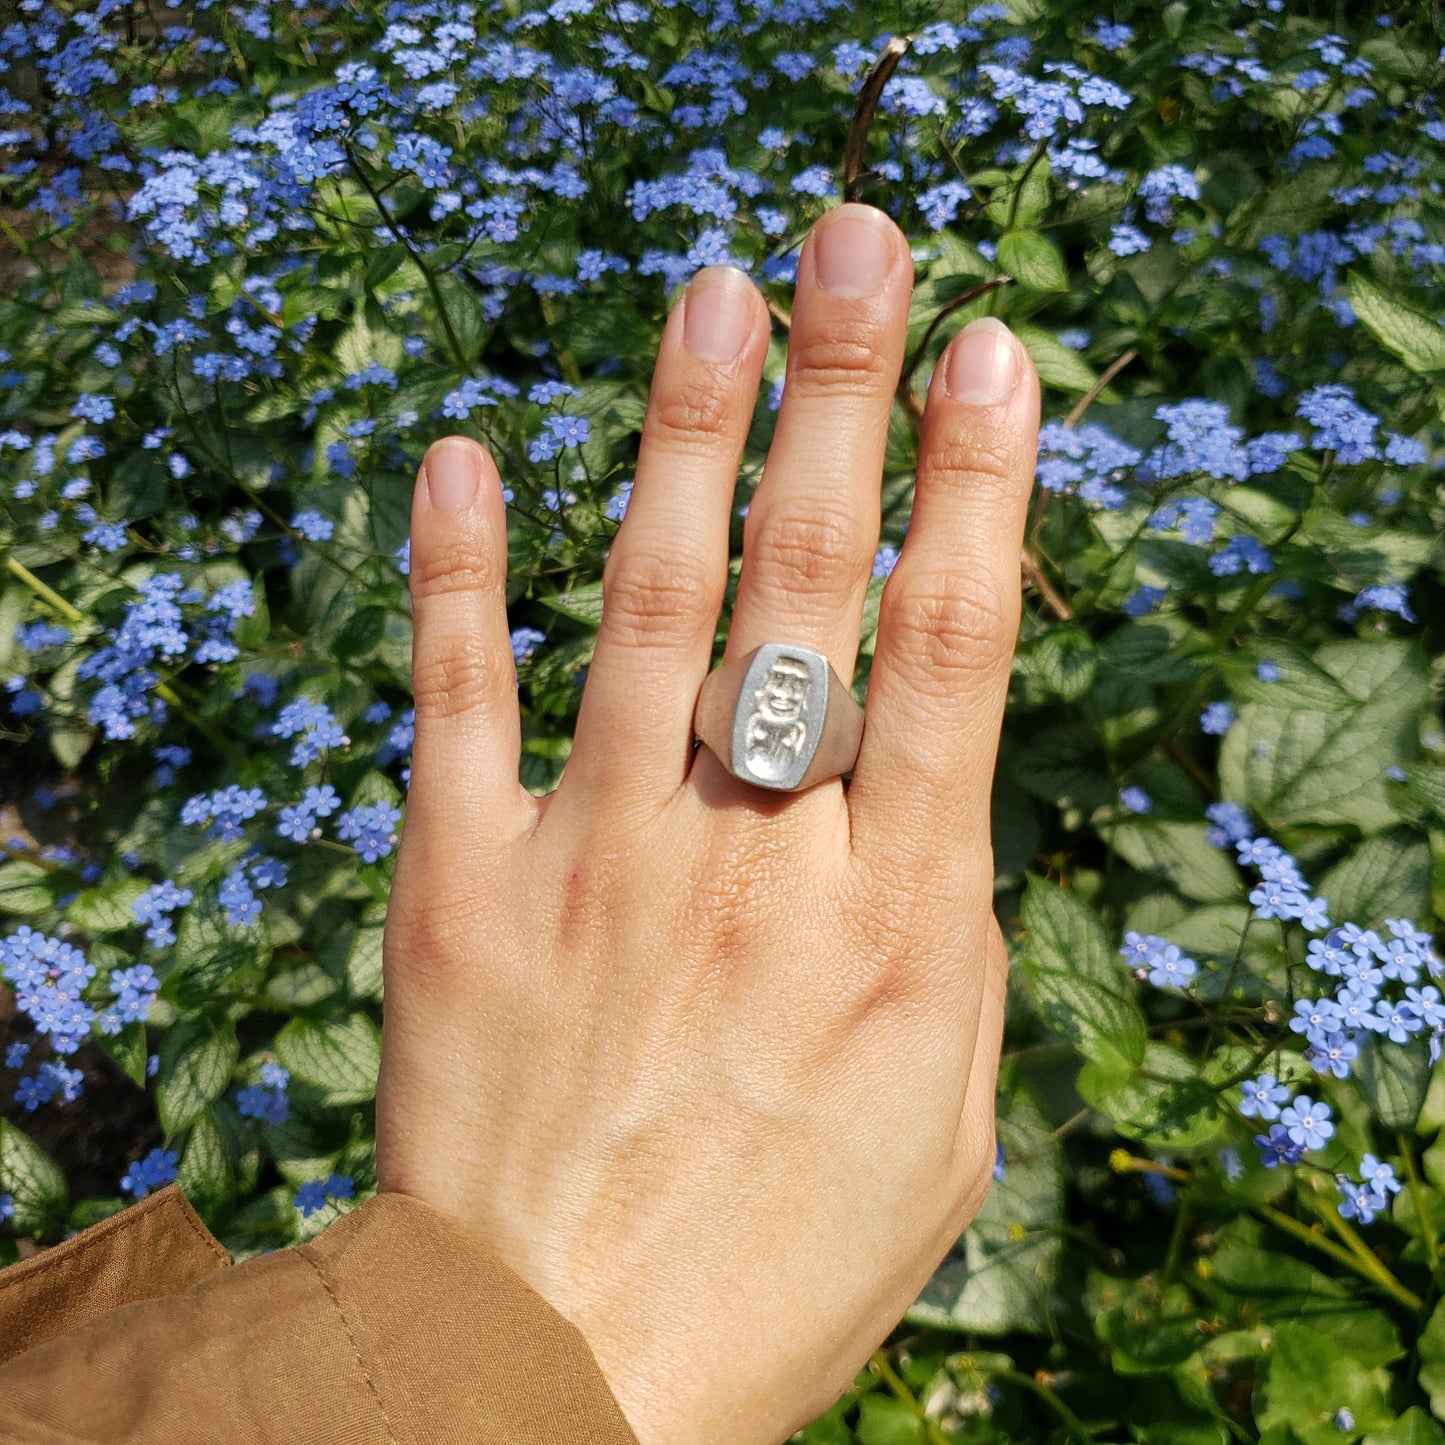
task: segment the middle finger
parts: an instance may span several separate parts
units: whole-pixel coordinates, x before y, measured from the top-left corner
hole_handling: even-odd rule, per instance
[[[890,413],[902,365],[913,273],[908,240],[882,211],[851,202],[833,209],[813,227],[800,257],[782,403],[764,473],[749,506],[744,529],[742,569],[726,647],[726,661],[744,656],[766,641],[791,641],[824,653],[843,679],[851,683],[864,601],[879,535],[881,479]]]

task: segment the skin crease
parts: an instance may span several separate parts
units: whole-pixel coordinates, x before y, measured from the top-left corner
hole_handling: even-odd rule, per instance
[[[430,450],[418,480],[412,532],[416,733],[411,790],[385,936],[386,1002],[378,1116],[379,1187],[406,1192],[459,1220],[581,1331],[642,1445],[775,1445],[829,1407],[883,1341],[982,1203],[992,1177],[994,1104],[1007,958],[993,914],[988,799],[1019,606],[1019,552],[1037,445],[1038,376],[1013,339],[1014,387],[998,405],[966,405],[945,389],[946,351],[929,389],[909,536],[884,592],[861,753],[850,778],[783,795],[736,782],[690,732],[725,587],[733,482],[757,397],[770,320],[753,284],[713,268],[672,311],[660,348],[633,495],[604,572],[604,615],[566,771],[555,793],[535,799],[518,784],[520,728],[505,605],[506,517],[494,463],[475,443],[450,438]],[[749,509],[728,657],[778,638],[816,648],[850,679],[874,550],[887,422],[902,361],[912,272],[906,239],[880,211],[846,204],[819,221],[801,255],[784,399],[765,474]],[[848,222],[867,226],[888,267],[877,289],[835,295],[819,286],[819,233]],[[684,346],[687,309],[712,285],[752,317],[739,355],[719,363]],[[470,505],[441,511],[432,488],[459,471],[480,478]]]

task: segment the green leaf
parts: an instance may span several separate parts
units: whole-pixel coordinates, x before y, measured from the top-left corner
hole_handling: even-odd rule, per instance
[[[1146,1042],[1145,1019],[1130,995],[1128,976],[1115,955],[1101,923],[1084,902],[1067,890],[1030,876],[1021,909],[1025,931],[1023,971],[1036,1004],[1048,1025],[1077,1048],[1083,1056],[1110,1071],[1126,1073],[1143,1061]]]
[[[656,319],[629,298],[614,294],[596,296],[570,314],[562,342],[579,366],[588,367],[609,359],[638,357],[655,354],[660,330]]]
[[[221,1130],[212,1111],[208,1111],[194,1122],[179,1162],[177,1181],[186,1197],[197,1209],[203,1212],[228,1202],[234,1194],[235,1186],[234,1172]]]
[[[161,1125],[168,1136],[190,1126],[226,1089],[240,1053],[233,1024],[215,1024],[204,1018],[185,1018],[165,1033],[160,1044],[156,1094]]]
[[[384,906],[374,904],[367,907],[358,924],[347,960],[346,971],[352,997],[381,999],[383,979],[383,939],[386,910]]]
[[[1078,973],[1114,989],[1121,986],[1128,978],[1097,914],[1072,891],[1032,875],[1027,880],[1021,915],[1026,936],[1025,951],[1039,967]]]
[[[1098,1337],[1109,1347],[1112,1369],[1126,1376],[1170,1371],[1190,1357],[1199,1346],[1198,1310],[1188,1290],[1180,1285],[1169,1285],[1160,1292],[1155,1285],[1142,1283],[1124,1292],[1121,1300],[1098,1313],[1093,1324]]]
[[[98,1035],[95,1039],[102,1049],[139,1088],[146,1087],[147,1044],[144,1024],[135,1022],[124,1026],[117,1035]]]
[[[1054,334],[1032,326],[1021,324],[1013,326],[1014,333],[1030,353],[1041,381],[1045,385],[1064,392],[1083,394],[1091,390],[1098,380],[1097,374],[1078,354],[1058,341]],[[1103,396],[1108,397],[1107,389]]]
[[[39,1236],[56,1231],[61,1227],[69,1208],[69,1194],[63,1174],[56,1162],[13,1123],[0,1118],[0,1191],[12,1195],[15,1210],[10,1224],[17,1234]]]
[[[874,1393],[864,1397],[861,1403],[859,1419],[854,1431],[859,1445],[926,1445],[927,1439],[923,1424],[904,1402],[889,1395]]]
[[[382,325],[374,327],[369,320],[366,308],[359,308],[351,324],[337,342],[334,354],[337,365],[347,374],[362,372],[369,363],[376,362],[395,370],[402,365],[404,354],[401,338]],[[369,309],[377,315],[375,307]]]
[[[435,279],[450,328],[450,335],[438,317],[437,342],[446,351],[450,352],[450,336],[454,336],[461,351],[460,361],[472,363],[480,354],[491,328],[485,316],[480,295],[464,278],[456,274],[445,274]]]
[[[1421,1362],[1418,1379],[1421,1387],[1430,1397],[1432,1411],[1437,1419],[1445,1420],[1445,1299],[1435,1307],[1425,1328],[1418,1338],[1417,1348]]]
[[[1380,1430],[1365,1436],[1363,1445],[1438,1445],[1445,1440],[1445,1431],[1418,1406],[1411,1406],[1392,1423]]]
[[[1071,624],[1050,627],[1031,647],[1019,654],[1018,667],[1021,672],[1038,680],[1055,696],[1065,701],[1072,701],[1084,695],[1093,684],[1097,661],[1096,650],[1092,640],[1084,630]]]
[[[139,927],[130,905],[145,893],[148,886],[146,880],[124,877],[100,887],[81,892],[66,910],[67,920],[89,933],[98,934],[121,932]]]
[[[1437,321],[1387,293],[1360,273],[1352,271],[1347,275],[1347,290],[1350,303],[1357,317],[1372,335],[1416,374],[1427,377],[1445,374],[1445,329]]]
[[[91,747],[97,735],[96,729],[85,722],[73,720],[58,720],[49,727],[49,742],[52,755],[65,771],[74,771]]]
[[[1429,918],[1431,864],[1428,840],[1409,829],[1394,829],[1366,840],[1355,852],[1323,876],[1318,885],[1318,893],[1329,902],[1333,922],[1352,922],[1364,927],[1380,927],[1386,918],[1406,918],[1420,922]]]
[[[1063,292],[1068,290],[1068,279],[1062,258],[1057,249],[1048,239],[1034,232],[1013,231],[1003,236],[998,245],[998,265],[1024,286],[1034,290]]]
[[[33,916],[49,911],[54,905],[55,893],[51,881],[52,875],[37,864],[21,859],[0,863],[0,915]]]
[[[813,1421],[792,1437],[792,1445],[854,1445],[855,1438],[846,1421],[846,1415],[853,1402],[846,1394],[824,1414]]]
[[[182,915],[173,952],[174,968],[166,977],[162,992],[171,1002],[204,1008],[219,987],[240,969],[261,966],[271,953],[263,925],[244,928],[229,924],[214,892],[208,887]]]
[[[603,609],[602,584],[600,580],[573,588],[567,592],[536,598],[544,605],[562,615],[595,628],[600,624]]]
[[[1123,1136],[1163,1149],[1176,1150],[1196,1149],[1212,1140],[1226,1125],[1213,1089],[1199,1077],[1196,1063],[1180,1051],[1158,1041],[1148,1041],[1139,1071],[1123,1078],[1090,1062],[1080,1073],[1076,1084],[1081,1096],[1108,1117]]]
[[[1052,1030],[1076,1047],[1084,1058],[1116,1074],[1137,1067],[1144,1059],[1147,1038],[1144,1018],[1133,1000],[1080,974],[1039,967],[1026,958],[1022,966],[1038,1009]]]
[[[1242,895],[1242,883],[1238,868],[1227,854],[1209,845],[1198,822],[1181,822],[1147,816],[1136,816],[1099,824],[1099,834],[1132,866],[1144,872],[1158,873],[1168,879],[1186,897],[1205,902],[1224,902]]]
[[[1367,1034],[1359,1041],[1359,1053],[1353,1072],[1361,1092],[1377,1119],[1388,1129],[1397,1130],[1413,1129],[1423,1106],[1430,1079],[1430,1067],[1424,1045],[1418,1041],[1408,1046],[1398,1046],[1375,1034]]]
[[[1341,685],[1346,699],[1332,708],[1251,702],[1241,708],[1239,719],[1226,736],[1220,755],[1220,779],[1224,797],[1245,801],[1274,829],[1306,824],[1342,823],[1373,833],[1397,820],[1386,794],[1384,768],[1413,750],[1419,712],[1425,696],[1424,674],[1413,644],[1394,640],[1352,642],[1321,649],[1314,660]]]
[[[1375,1375],[1339,1349],[1334,1339],[1301,1324],[1281,1323],[1274,1332],[1266,1373],[1254,1391],[1255,1419],[1262,1432],[1284,1426],[1306,1445],[1338,1445],[1342,1435],[1335,1421],[1336,1412],[1345,1407],[1353,1415],[1356,1428],[1364,1432],[1385,1426],[1392,1418]]]
[[[905,1317],[910,1324],[967,1332],[998,1334],[1014,1330],[1047,1333],[1052,1316],[1051,1297],[1054,1273],[1063,1248],[1059,1228],[1063,1219],[1064,1185],[1060,1151],[1049,1122],[1031,1093],[1004,1080],[999,1091],[997,1130],[1005,1158],[1004,1177],[993,1182],[984,1204],[956,1250],[943,1263]]]
[[[299,1080],[320,1090],[326,1106],[365,1103],[374,1097],[380,1058],[380,1031],[365,1013],[354,1013],[343,1019],[321,1021],[303,1018],[292,1019],[276,1036],[275,1049],[278,1059]]]

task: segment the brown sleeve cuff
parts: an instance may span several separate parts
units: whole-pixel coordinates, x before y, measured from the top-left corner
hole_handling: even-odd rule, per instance
[[[405,1423],[395,1438],[447,1445],[519,1445],[565,1439],[573,1445],[638,1445],[582,1334],[516,1275],[443,1214],[401,1193],[377,1195],[301,1249],[334,1300],[368,1374],[384,1416]]]
[[[170,1185],[31,1259],[0,1271],[0,1363],[126,1304],[182,1293],[213,1271],[231,1266],[231,1257],[209,1232],[176,1185]]]
[[[580,1332],[445,1215],[406,1196],[386,1193],[367,1201],[303,1246],[276,1251],[235,1267],[215,1269],[183,1293],[125,1305],[28,1349],[0,1368],[0,1396],[5,1402],[0,1439],[189,1445],[200,1439],[225,1439],[229,1445],[288,1445],[310,1439],[355,1445],[546,1445],[638,1445]]]

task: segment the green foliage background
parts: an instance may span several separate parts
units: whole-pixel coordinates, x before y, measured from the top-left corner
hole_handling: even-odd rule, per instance
[[[1044,140],[1000,161],[1021,120],[1009,110],[987,141],[950,131],[964,99],[984,89],[979,41],[910,55],[900,73],[926,77],[945,109],[920,118],[884,101],[869,134],[862,198],[887,207],[917,244],[909,368],[889,431],[881,542],[897,548],[907,529],[923,382],[954,327],[985,311],[1005,317],[1035,355],[1049,418],[1149,451],[1167,440],[1158,407],[1190,397],[1222,402],[1245,434],[1309,429],[1290,409],[1299,390],[1342,383],[1391,430],[1425,444],[1426,463],[1352,462],[1303,438],[1274,472],[1145,480],[1121,470],[1118,508],[1040,490],[1029,529],[1024,611],[994,798],[998,912],[1016,956],[997,1126],[1005,1163],[982,1214],[848,1397],[798,1438],[816,1445],[1065,1439],[1176,1445],[1411,1445],[1440,1438],[1445,1409],[1445,1083],[1424,1049],[1367,1042],[1351,1080],[1321,1080],[1285,1023],[1309,981],[1300,929],[1254,918],[1246,875],[1206,839],[1205,806],[1232,800],[1294,855],[1338,923],[1445,917],[1445,734],[1442,730],[1441,266],[1385,239],[1322,276],[1272,264],[1260,244],[1403,215],[1441,244],[1440,37],[1423,7],[1398,7],[1390,29],[1332,6],[1117,5],[1109,16],[1027,0],[984,24],[988,43],[1027,34],[1035,54],[1112,78],[1134,98],[1123,111],[1094,106],[1080,128],[1120,178],[1083,181],[1057,167]],[[22,496],[33,458],[0,448],[0,670],[43,701],[7,718],[6,778],[21,821],[0,865],[0,913],[83,946],[100,975],[143,958],[163,980],[150,1018],[85,1045],[86,1098],[0,1122],[0,1187],[14,1199],[13,1238],[50,1242],[124,1207],[115,1179],[150,1147],[176,1150],[181,1185],[238,1258],[310,1236],[349,1204],[302,1217],[296,1189],[336,1171],[370,1192],[388,858],[367,866],[341,841],[278,845],[274,809],[324,781],[350,806],[404,801],[399,759],[384,748],[408,695],[409,606],[399,565],[414,467],[428,440],[457,429],[480,437],[512,490],[508,596],[513,625],[543,634],[519,664],[526,786],[541,794],[561,777],[601,608],[601,567],[634,462],[656,345],[676,286],[639,266],[649,254],[747,264],[779,313],[766,381],[783,376],[789,256],[840,188],[861,71],[839,73],[834,46],[969,21],[967,6],[912,4],[739,29],[704,6],[543,20],[511,37],[548,58],[534,74],[466,76],[447,106],[389,106],[351,132],[338,165],[205,232],[201,257],[178,256],[172,224],[123,213],[138,179],[81,163],[75,204],[49,198],[64,129],[91,105],[114,120],[117,154],[188,158],[198,190],[184,217],[216,216],[229,160],[259,175],[293,143],[236,139],[364,57],[397,81],[396,60],[374,49],[392,16],[372,3],[272,13],[264,39],[237,13],[198,13],[190,42],[158,46],[169,12],[130,11],[84,104],[57,93],[40,49],[13,53],[10,91],[40,105],[0,186],[8,284],[0,288],[0,426],[107,447]],[[237,579],[253,589],[232,660],[172,659],[151,691],[166,704],[129,739],[106,738],[82,664],[118,627],[139,580],[169,570],[206,595]],[[580,197],[487,180],[478,193],[524,197],[518,235],[496,240],[387,154],[411,128],[451,147],[456,174],[557,158],[546,120],[567,68],[595,65],[603,34],[621,35],[645,64],[612,76],[641,119],[610,126],[599,101],[578,101]],[[1264,1168],[1236,1086],[1263,1067],[1331,1102],[1339,1129],[1328,1159]],[[723,49],[764,71],[784,51],[820,58],[805,81],[754,87],[729,123],[687,127],[677,116],[717,88],[668,75],[678,60]],[[675,205],[638,219],[630,187],[675,174],[701,145],[761,182],[725,223]],[[1272,553],[1273,571],[1215,575],[1208,551],[1149,521],[1186,492]],[[349,739],[297,774],[250,674],[329,706]],[[229,922],[217,886],[255,842],[289,861],[292,876],[251,927]],[[268,809],[246,838],[220,841],[176,822],[186,797],[231,783],[263,789]],[[1406,1187],[1368,1230],[1340,1218],[1337,1179],[1369,1151],[1393,1161]],[[1127,930],[1165,936],[1201,965],[1187,994],[1142,985],[1117,953]],[[208,349],[234,355],[232,320],[274,336],[280,370],[213,380],[191,364]],[[161,877],[195,891],[172,948],[147,946],[130,906]],[[1295,85],[1329,32],[1369,63],[1373,100],[1345,115],[1346,78]],[[1351,209],[1336,198],[1380,152],[1421,162],[1410,196]],[[1201,186],[1162,227],[1135,214],[1141,177],[1180,164]],[[290,1071],[290,1117],[277,1124],[242,1117],[235,1096],[271,1060]],[[1260,57],[1268,78],[1222,98],[1194,56]],[[590,440],[538,463],[530,447],[557,410],[588,419]],[[468,378],[508,378],[522,393],[450,419],[440,411]],[[124,545],[102,549],[58,481],[78,475]],[[739,509],[755,487],[775,421],[762,397],[738,483]],[[1338,610],[1387,582],[1409,586],[1415,618]],[[964,177],[971,195],[938,227],[920,194],[943,176]],[[632,264],[568,295],[581,255],[597,247]],[[1292,160],[1325,113],[1347,118],[1328,158]],[[205,335],[157,355],[147,329],[187,315]],[[855,694],[864,700],[883,575],[871,582]],[[67,627],[67,642],[31,653],[14,632],[37,619]],[[1238,715],[1222,739],[1200,732],[1200,708],[1225,699]],[[193,749],[179,776],[163,782],[153,759],[162,742]],[[480,46],[521,11],[464,12]],[[1108,243],[1126,214],[1154,241],[1125,256]],[[525,400],[543,377],[577,389],[560,407]],[[76,417],[79,396],[116,399],[103,427]],[[1260,355],[1291,379],[1283,401],[1259,387]],[[125,102],[140,82],[177,86],[173,103]],[[304,506],[336,524],[319,543],[293,523]],[[1122,50],[1096,39],[1097,18],[1135,27]],[[811,165],[831,173],[825,196],[790,186]],[[344,383],[374,363],[395,373],[395,385]],[[152,300],[116,299],[137,277],[156,283]],[[88,8],[50,11],[73,39]],[[202,91],[217,73],[245,81],[232,93]],[[784,215],[776,234],[755,219],[764,201]]]

